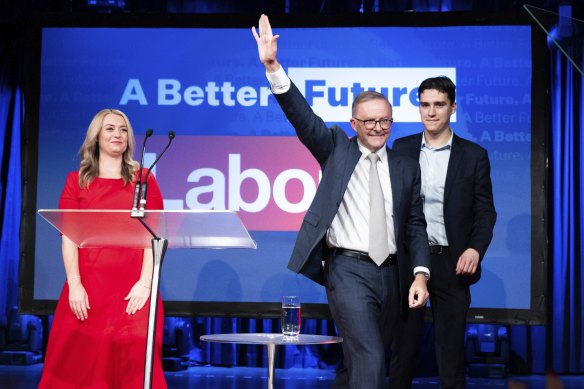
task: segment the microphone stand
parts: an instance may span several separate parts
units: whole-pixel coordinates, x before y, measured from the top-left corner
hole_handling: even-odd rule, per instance
[[[140,206],[139,212],[141,213],[143,217],[146,204],[147,188],[147,181],[151,171],[156,164],[161,158],[167,150],[175,137],[175,133],[173,131],[169,131],[168,135],[169,141],[149,168],[146,173],[144,181],[141,184],[141,193],[139,202]]]
[[[147,334],[146,341],[146,351],[144,373],[144,382],[143,389],[152,389],[154,357],[155,336],[157,321],[158,301],[160,282],[161,267],[166,250],[168,246],[168,240],[164,238],[157,236],[144,220],[146,203],[148,177],[152,169],[169,147],[175,136],[174,132],[170,131],[168,135],[169,142],[149,168],[145,176],[144,181],[142,181],[142,170],[144,150],[140,167],[140,177],[136,185],[141,188],[134,193],[140,196],[134,198],[134,204],[137,208],[139,197],[139,209],[133,210],[131,216],[137,218],[153,237],[151,240],[153,257],[153,267],[150,297]],[[151,133],[147,137],[153,134]]]
[[[143,217],[145,213],[139,211],[138,206],[138,202],[141,196],[142,192],[142,174],[146,144],[147,139],[153,134],[153,129],[148,129],[145,134],[139,168],[139,175],[136,183],[131,214],[131,217]]]

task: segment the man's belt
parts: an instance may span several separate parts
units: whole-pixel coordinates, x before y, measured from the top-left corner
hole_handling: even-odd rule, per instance
[[[434,245],[430,245],[430,253],[433,254],[438,255],[446,253],[449,251],[449,247],[447,246]]]
[[[367,253],[355,250],[339,248],[334,248],[331,255],[340,256],[345,256],[355,258],[361,261],[373,263],[373,264],[378,265]],[[393,266],[397,265],[397,254],[390,254],[384,262],[379,266]]]

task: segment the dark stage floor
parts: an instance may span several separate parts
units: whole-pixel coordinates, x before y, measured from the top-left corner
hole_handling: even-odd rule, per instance
[[[165,372],[168,385],[170,389],[186,388],[209,389],[254,389],[266,387],[266,369],[239,367],[235,368],[221,367],[197,366],[178,372]],[[304,388],[319,389],[329,388],[334,378],[334,372],[327,370],[291,368],[292,369],[276,369],[275,388],[288,389]],[[36,388],[39,381],[42,369],[42,364],[26,366],[12,366],[0,365],[0,389],[29,389]],[[514,376],[503,379],[469,378],[467,387],[471,389],[492,388],[507,388],[511,380],[522,383],[525,389],[545,389],[545,376]],[[584,388],[584,376],[561,376],[564,389]],[[439,387],[437,378],[419,378],[414,381],[413,387],[417,389]]]

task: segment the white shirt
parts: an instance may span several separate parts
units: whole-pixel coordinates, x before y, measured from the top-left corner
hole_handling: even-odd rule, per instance
[[[359,148],[362,154],[353,172],[336,215],[327,232],[327,242],[330,247],[337,247],[367,252],[369,251],[369,227],[370,209],[369,178],[370,160],[366,158],[371,152],[359,143]],[[384,147],[376,152],[380,159],[377,164],[378,174],[384,198],[384,202],[388,235],[389,253],[393,254],[397,253],[393,220],[393,206],[390,176],[386,148]]]
[[[448,246],[443,214],[445,182],[452,145],[453,136],[452,134],[446,145],[439,148],[434,148],[426,144],[425,133],[422,138],[421,150],[419,160],[421,171],[421,193],[424,203],[424,212],[427,223],[427,231],[430,245],[437,245]]]
[[[285,93],[289,90],[291,85],[291,81],[284,70],[282,66],[275,72],[270,73],[266,71],[266,76],[271,86],[272,93],[277,94],[281,94]]]

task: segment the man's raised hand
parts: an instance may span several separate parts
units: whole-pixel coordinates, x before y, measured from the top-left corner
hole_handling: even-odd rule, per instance
[[[274,72],[279,69],[280,66],[276,59],[277,49],[277,41],[280,35],[273,35],[271,26],[268,17],[262,13],[258,23],[259,29],[259,35],[254,25],[252,28],[252,33],[258,46],[258,52],[261,63],[264,64],[268,72]]]

